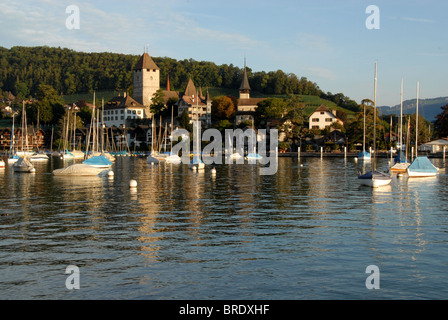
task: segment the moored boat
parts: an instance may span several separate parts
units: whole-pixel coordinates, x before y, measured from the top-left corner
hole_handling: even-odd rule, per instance
[[[407,169],[408,176],[411,177],[427,177],[436,176],[438,173],[438,168],[433,165],[429,159],[425,156],[418,156],[409,166]]]
[[[392,179],[391,176],[381,172],[377,171],[370,171],[358,177],[359,180],[362,185],[370,186],[371,187],[376,188],[390,184]]]

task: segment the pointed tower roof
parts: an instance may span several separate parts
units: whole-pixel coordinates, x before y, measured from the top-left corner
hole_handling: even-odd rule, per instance
[[[249,83],[246,70],[246,61],[244,67],[244,72],[242,81],[239,90],[249,90],[251,89]]]
[[[134,70],[151,69],[160,70],[160,69],[155,63],[148,53],[145,52],[141,57],[134,67]]]
[[[197,91],[195,86],[191,78],[190,78],[187,84],[187,86],[185,90],[184,95],[188,96],[192,96],[196,95],[196,91]]]

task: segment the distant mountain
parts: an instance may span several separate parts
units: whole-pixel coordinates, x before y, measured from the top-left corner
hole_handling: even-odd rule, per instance
[[[419,99],[419,114],[429,121],[434,122],[436,116],[442,112],[441,107],[448,104],[448,97],[438,97],[440,98],[424,99]],[[416,110],[416,99],[409,100],[403,101],[403,114],[414,114]],[[384,115],[389,115],[391,114],[396,115],[400,115],[400,104],[392,107],[386,106],[378,107],[378,110]]]

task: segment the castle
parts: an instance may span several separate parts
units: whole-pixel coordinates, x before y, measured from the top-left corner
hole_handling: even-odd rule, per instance
[[[104,122],[107,127],[125,127],[128,120],[141,119],[152,119],[153,115],[150,109],[154,95],[160,90],[160,69],[149,55],[145,51],[133,68],[133,98],[125,93],[113,98],[104,105]],[[166,90],[162,90],[162,95],[165,105],[170,98],[178,99],[174,106],[178,109],[176,116],[180,116],[185,109],[191,120],[200,120],[206,127],[211,125],[211,101],[208,91],[205,97],[201,89],[197,90],[191,78],[189,80],[185,90],[183,92],[171,91],[168,77]]]

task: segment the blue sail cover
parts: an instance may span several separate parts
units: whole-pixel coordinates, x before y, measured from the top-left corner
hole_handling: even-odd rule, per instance
[[[360,158],[369,158],[371,157],[370,153],[366,151],[362,151],[358,156]]]
[[[203,163],[199,156],[195,155],[190,163],[193,164],[199,164]]]
[[[397,163],[404,163],[408,162],[406,158],[405,154],[402,153],[404,152],[399,151],[397,156],[395,157],[394,162]]]
[[[100,156],[94,156],[82,162],[84,164],[88,164],[93,166],[102,167],[107,167],[112,166],[113,163],[103,155],[98,155]]]
[[[437,169],[426,156],[422,156],[414,159],[414,160],[407,170],[420,173],[437,173],[438,171]]]

